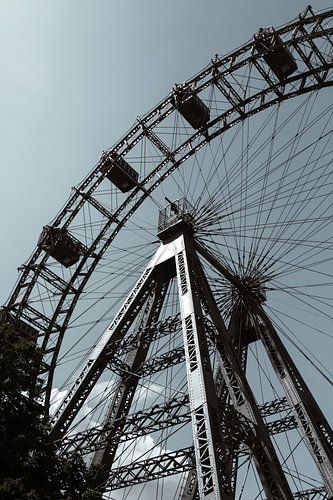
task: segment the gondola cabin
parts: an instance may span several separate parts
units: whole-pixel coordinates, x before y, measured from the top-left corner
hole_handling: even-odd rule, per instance
[[[208,108],[201,99],[197,95],[192,93],[189,89],[184,90],[176,90],[173,100],[175,106],[179,112],[191,126],[195,129],[199,129],[205,125],[206,125],[210,118],[210,112]]]
[[[270,68],[280,81],[282,81],[297,70],[297,64],[288,47],[284,46],[281,38],[272,26],[267,28],[260,28],[256,35],[254,35],[255,45],[256,48],[259,53],[263,54],[263,58]]]
[[[106,173],[106,177],[124,193],[129,191],[137,185],[139,176],[138,172],[133,169],[121,156],[114,152],[109,155],[105,156],[101,169],[104,174]]]
[[[65,267],[69,267],[77,263],[83,253],[82,249],[82,245],[65,230],[64,229],[45,226],[38,241],[38,246],[47,252],[52,257]]]
[[[0,308],[0,325],[8,325],[12,327],[13,331],[21,337],[27,340],[35,342],[38,335],[38,331],[30,325],[21,319],[14,318],[5,308]]]

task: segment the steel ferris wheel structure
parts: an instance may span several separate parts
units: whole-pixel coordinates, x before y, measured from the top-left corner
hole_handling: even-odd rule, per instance
[[[52,421],[52,436],[63,454],[77,449],[95,466],[96,474],[90,486],[102,498],[256,499],[333,498],[333,431],[313,393],[324,384],[325,393],[331,389],[333,377],[327,366],[332,332],[332,222],[333,10],[316,13],[309,7],[297,19],[279,28],[261,28],[252,40],[226,56],[217,56],[197,75],[172,89],[168,96],[144,116],[111,149],[105,150],[94,168],[75,189],[58,215],[43,229],[35,251],[22,267],[20,277],[1,313],[1,322],[11,322],[19,333],[35,340],[45,353],[40,375],[44,383],[41,398]],[[310,388],[313,376],[319,382]]]

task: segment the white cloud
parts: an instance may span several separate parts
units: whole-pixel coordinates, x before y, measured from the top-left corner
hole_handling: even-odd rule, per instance
[[[66,390],[62,390],[57,388],[53,388],[51,391],[50,406],[50,414],[53,415],[56,411],[60,405],[67,394],[69,392]]]
[[[154,500],[158,499],[169,500],[175,498],[176,490],[179,497],[179,487],[180,475],[173,475],[157,481],[151,481],[144,484],[138,484],[124,490],[115,491],[105,494],[104,498],[110,500],[139,500]],[[127,442],[120,446],[118,455],[121,457],[114,466],[130,464],[137,460],[143,460],[161,455],[167,451],[159,445],[155,443],[154,439],[150,434]],[[106,398],[111,400],[113,391],[109,392],[113,382],[102,381],[95,385],[82,409],[80,417],[87,416],[81,424],[76,427],[75,432],[78,432],[86,428],[89,420],[88,427],[98,427],[102,422],[97,422],[93,414],[93,410],[98,400]],[[148,400],[155,399],[157,395],[163,393],[163,388],[158,384],[153,384],[147,389],[141,386],[136,393],[136,399],[139,403],[145,399]],[[51,403],[52,413],[54,413],[69,391],[53,388],[51,395]],[[157,498],[157,492],[162,492],[161,488],[163,488],[163,497],[160,493]]]
[[[144,484],[139,484],[122,490],[111,492],[105,495],[105,499],[114,500],[122,500],[126,497],[126,500],[153,500],[159,499],[168,500],[175,498],[176,490],[179,494],[179,482],[181,479],[180,475],[174,475],[158,480],[160,481],[151,481]],[[158,456],[169,451],[164,449],[160,446],[155,444],[154,439],[148,435],[125,444],[126,450],[126,455],[124,454],[122,465],[133,463],[136,460],[142,460],[156,456]],[[161,497],[161,493],[163,487],[163,496]],[[156,492],[160,492],[158,498]]]

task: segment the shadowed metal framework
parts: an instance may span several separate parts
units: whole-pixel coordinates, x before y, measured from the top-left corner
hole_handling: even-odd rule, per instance
[[[90,484],[93,490],[103,492],[190,470],[189,478],[182,495],[182,499],[234,499],[236,492],[237,463],[239,452],[250,454],[255,464],[266,497],[272,499],[290,499],[325,493],[326,498],[333,498],[333,433],[327,421],[282,343],[275,329],[262,307],[263,295],[230,273],[218,259],[193,238],[191,208],[187,200],[177,200],[160,212],[159,236],[162,243],[91,355],[79,378],[55,414],[53,432],[55,439],[62,439],[102,373],[114,359],[120,359],[119,343],[142,311],[136,346],[132,344],[126,356],[126,365],[116,384],[116,388],[103,426],[61,442],[65,449],[74,444],[82,450],[84,446],[94,452],[92,463],[97,469],[95,480]],[[172,278],[177,281],[180,314],[179,319],[183,335],[183,345],[176,357],[172,351],[165,356],[166,363],[179,363],[180,356],[186,367],[188,396],[151,409],[151,413],[129,416],[129,412],[140,378],[151,365],[145,363],[150,341],[145,335],[147,330],[158,321],[168,287]],[[130,427],[130,438],[151,432],[156,428],[175,425],[185,420],[191,421],[193,433],[193,447],[162,454],[144,462],[139,461],[113,469],[118,445],[126,438],[126,430]],[[295,427],[299,428],[323,480],[323,487],[293,494],[270,438],[271,434]],[[271,363],[285,393],[284,398],[259,408],[246,377],[246,362],[248,345],[260,340],[264,345]],[[200,257],[208,262],[233,285],[237,295],[227,329],[200,261]],[[264,416],[282,409],[292,410],[292,416],[274,422],[273,426],[265,425]],[[208,344],[215,349],[218,356],[218,370],[214,378]],[[184,412],[184,402],[189,407]]]
[[[104,152],[92,172],[77,186],[61,211],[43,230],[35,251],[21,269],[17,284],[1,313],[1,321],[13,323],[20,334],[36,340],[45,354],[40,375],[44,382],[41,397],[54,425],[53,435],[62,454],[76,448],[99,466],[91,488],[104,496],[124,488],[123,498],[133,498],[133,486],[153,483],[155,499],[171,498],[165,478],[184,473],[172,495],[183,500],[198,498],[332,498],[332,431],[280,337],[290,338],[295,329],[301,339],[301,328],[331,337],[326,323],[333,315],[328,296],[332,282],[331,221],[332,152],[330,148],[332,108],[329,100],[333,65],[332,10],[315,14],[310,7],[294,21],[278,29],[261,28],[251,41],[224,57],[216,55],[206,68],[184,84],[176,86],[168,96],[135,124],[115,146]],[[318,473],[317,477],[296,467],[303,444]],[[332,375],[309,352],[305,357],[327,382]],[[305,306],[319,319],[317,323],[294,311]],[[276,310],[284,292],[291,304]],[[100,337],[102,323],[112,322]],[[280,435],[295,436],[280,444]],[[150,452],[143,451],[151,434]],[[156,239],[155,215],[160,214]],[[262,373],[254,384],[255,371]]]

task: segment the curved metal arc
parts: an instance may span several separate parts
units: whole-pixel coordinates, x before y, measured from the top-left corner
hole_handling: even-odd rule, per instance
[[[126,155],[145,135],[142,125],[150,130],[154,128],[172,112],[176,110],[175,106],[172,103],[172,92],[148,113],[140,118],[140,122],[135,124],[112,148],[105,150],[109,153],[121,150],[121,146],[125,144],[126,148],[121,153],[122,156]],[[254,42],[252,41],[233,52],[221,58],[216,59],[203,71],[191,79],[186,81],[186,85],[191,85],[195,84],[213,72],[214,69],[220,68],[228,62],[233,61],[233,63],[221,73],[221,77],[231,73],[255,59],[259,60],[262,59],[262,54],[251,55],[237,64],[234,62],[238,55],[254,48]],[[307,17],[290,24],[288,24],[276,30],[277,33],[284,34],[298,26],[312,23],[321,19],[325,19],[333,16],[333,10],[329,10],[321,14],[317,14],[311,17]],[[284,41],[284,45],[288,46],[296,44],[312,38],[319,38],[325,35],[332,33],[332,28],[315,31]],[[79,189],[84,189],[95,175],[99,173],[103,162],[101,159],[97,165],[79,186]],[[53,224],[58,225],[63,212],[68,211],[80,194],[74,194],[56,218]],[[213,79],[209,79],[203,86],[196,88],[196,94],[213,83]],[[148,121],[158,114],[158,119],[147,125]],[[129,141],[138,131],[140,133],[131,144]],[[161,114],[161,110],[167,106],[169,103],[170,107],[167,111]],[[72,214],[70,220],[74,217]],[[277,85],[281,85],[280,81]],[[103,181],[104,176],[101,176]]]
[[[168,169],[162,174],[161,178],[156,181],[146,191],[151,194],[161,182],[206,143],[210,141],[244,119],[238,115],[227,123],[222,122],[229,117],[230,112],[237,112],[236,109],[231,108],[208,124],[207,130],[220,122],[224,125],[207,139],[200,141],[193,147],[192,143],[198,140],[203,131],[198,131],[176,148],[172,154],[178,154],[190,145],[191,150],[180,158]],[[143,193],[131,209],[126,213],[110,236],[93,259],[73,298],[67,314],[64,318],[56,348],[51,370],[56,366],[57,357],[64,333],[75,306],[83,289],[103,254],[129,218],[146,199],[148,193]],[[25,292],[22,297],[21,306],[22,310],[39,276],[40,270],[46,263],[48,256],[45,255],[38,267],[29,287],[25,283],[29,271],[24,271],[8,303],[9,308],[13,306],[23,286],[25,287]],[[136,124],[110,151],[119,151],[121,144],[128,144],[121,155],[125,155],[145,135],[140,124]],[[227,61],[236,60],[237,56],[253,46],[253,41],[217,62],[215,61],[197,76],[187,82],[189,84],[200,81],[210,74],[213,68],[222,67]],[[58,225],[66,215],[70,214],[64,225],[68,226],[86,201],[82,198],[71,213],[70,210],[81,195],[75,192],[53,223]],[[322,87],[332,85],[329,80],[318,85],[295,90],[251,110],[246,114],[246,118],[282,100]],[[151,130],[175,109],[171,102],[171,96],[168,97],[141,119],[146,123],[153,117],[159,114],[161,110],[170,105],[170,107],[152,123],[147,125]],[[87,256],[81,260],[69,284],[67,291],[62,296],[53,316],[50,320],[51,324],[55,324],[69,291],[73,289],[71,285],[78,279],[83,267],[91,256]],[[105,177],[100,173],[101,161],[79,186],[79,190],[85,189],[96,176],[95,181],[87,192],[92,194]],[[115,212],[115,218],[121,217],[128,205],[140,192],[140,188],[136,188],[120,207]],[[233,72],[241,66],[251,63],[253,57],[258,59],[262,56],[254,55],[238,63],[234,63],[228,68],[224,69],[221,75],[225,75]],[[147,185],[167,164],[170,160],[166,158],[141,182],[142,186]],[[321,37],[332,32],[331,28],[327,30],[322,30],[296,38],[285,43],[295,43],[310,37]],[[248,104],[261,96],[273,91],[282,84],[278,83],[271,87],[267,87],[255,95],[248,98],[244,103]],[[106,224],[92,244],[91,248],[95,250],[98,244],[102,239],[114,221],[110,220]],[[292,83],[303,78],[312,72],[304,72],[286,80],[286,83]],[[42,251],[37,249],[26,266],[30,267],[40,256]],[[212,84],[215,76],[196,89],[198,93],[204,88]],[[321,15],[321,19],[331,17],[333,10]],[[298,21],[281,29],[287,32],[290,26],[299,26]],[[306,18],[307,25],[319,17]],[[131,145],[127,143],[137,133],[139,134]],[[52,374],[47,388],[49,393],[52,383]],[[322,72],[326,67],[317,67],[316,72]],[[48,343],[48,336],[44,343]],[[333,67],[332,62],[329,67]]]
[[[63,214],[67,213],[80,196],[79,191],[85,188],[94,177],[99,173],[103,161],[99,161],[96,167],[80,185],[78,189],[63,208],[52,224],[56,226],[60,224]],[[333,28],[314,32],[292,40],[287,43],[294,44],[300,41],[304,41],[310,37],[314,38],[318,38],[326,34],[332,34]],[[263,58],[260,54],[254,56],[252,55],[237,65],[232,66],[221,73],[221,77],[232,72],[254,60]],[[270,88],[267,88],[243,101],[244,105],[248,104],[253,100],[281,86],[281,81]],[[169,103],[171,104],[171,98],[169,95],[164,101],[145,116],[139,119],[145,122],[152,116],[156,114],[160,109]],[[201,135],[201,131],[199,131],[173,151],[173,155],[178,153],[190,144]],[[236,52],[218,62],[215,62],[207,68],[203,75],[210,74],[212,70],[220,67],[229,58],[239,52]],[[67,227],[77,214],[84,203],[83,198],[65,223],[64,227]],[[139,131],[142,126],[137,124],[125,135],[123,140],[119,144],[123,142],[127,143],[129,138],[133,136],[136,131]],[[144,129],[134,142],[127,146],[126,150],[122,152],[122,155],[127,154],[134,146],[138,142],[146,135]],[[232,107],[212,122],[208,123],[207,129],[220,121],[223,121],[223,117],[229,115],[236,107]],[[116,218],[128,203],[139,191],[137,188],[126,200],[115,213]],[[160,170],[163,162],[141,182],[142,186],[146,185],[149,180]],[[168,112],[162,116],[156,121],[149,126],[149,130],[153,128],[176,108],[172,105]],[[106,176],[101,174],[86,194],[91,194]],[[301,74],[286,80],[286,83],[292,83],[312,72],[302,72]],[[201,87],[195,90],[199,92],[204,88],[214,83],[215,76],[208,81]],[[284,95],[284,99],[288,98],[300,93],[298,89],[296,92]],[[328,67],[331,68],[332,64],[327,65],[316,69],[320,72]],[[115,145],[109,152],[118,151],[118,145]],[[266,107],[260,107],[255,112],[260,111]],[[253,42],[245,48],[253,47]],[[303,91],[313,91],[312,87]],[[222,133],[226,130],[224,128],[218,132]],[[243,118],[250,116],[252,114],[246,114]],[[176,162],[178,167],[180,162]],[[149,194],[153,191],[149,189]],[[190,79],[187,84],[191,83]],[[216,137],[215,133],[212,137]],[[270,103],[275,104],[275,101]],[[233,121],[232,125],[236,124]]]
[[[94,259],[90,267],[77,290],[64,321],[55,350],[54,360],[50,366],[50,375],[46,392],[48,394],[47,399],[49,402],[50,393],[52,386],[53,373],[57,362],[57,355],[60,349],[63,336],[68,323],[80,295],[99,261],[109,246],[130,217],[139,207],[144,201],[169,174],[176,169],[190,157],[194,155],[205,143],[209,142],[224,132],[244,119],[237,114],[236,118],[215,132],[209,137],[209,141],[205,138],[184,156],[178,160],[151,186],[147,190],[118,224],[117,226]],[[246,118],[255,114],[283,100],[294,96],[299,95],[300,91],[295,91],[290,94],[279,97],[255,108],[246,113]],[[69,282],[68,291],[72,291],[72,285],[80,274],[89,257],[89,256],[82,258],[78,267],[72,278]],[[129,202],[137,195],[139,188],[137,188],[118,209],[115,213],[115,218],[119,218],[123,210],[127,207]],[[143,182],[145,184],[159,172],[170,159],[166,159],[152,172],[146,178]],[[64,293],[51,320],[51,324],[55,323],[66,297]],[[193,142],[193,138],[200,136],[202,133],[197,133],[176,149],[176,152],[180,151]],[[317,88],[333,85],[333,82],[328,82],[308,88],[304,88],[301,93],[305,93]],[[109,221],[95,241],[95,246],[103,237],[113,222]],[[28,286],[22,300],[23,304],[33,287],[32,283],[29,289]],[[224,118],[219,117],[213,123],[220,121]],[[46,263],[47,255],[42,262]],[[273,89],[265,89],[265,93]],[[227,112],[221,116],[228,116]],[[35,277],[36,282],[39,273]],[[263,94],[259,93],[256,98]],[[333,63],[329,66],[333,68]],[[41,252],[37,250],[39,256]],[[16,299],[14,295],[11,299]]]

